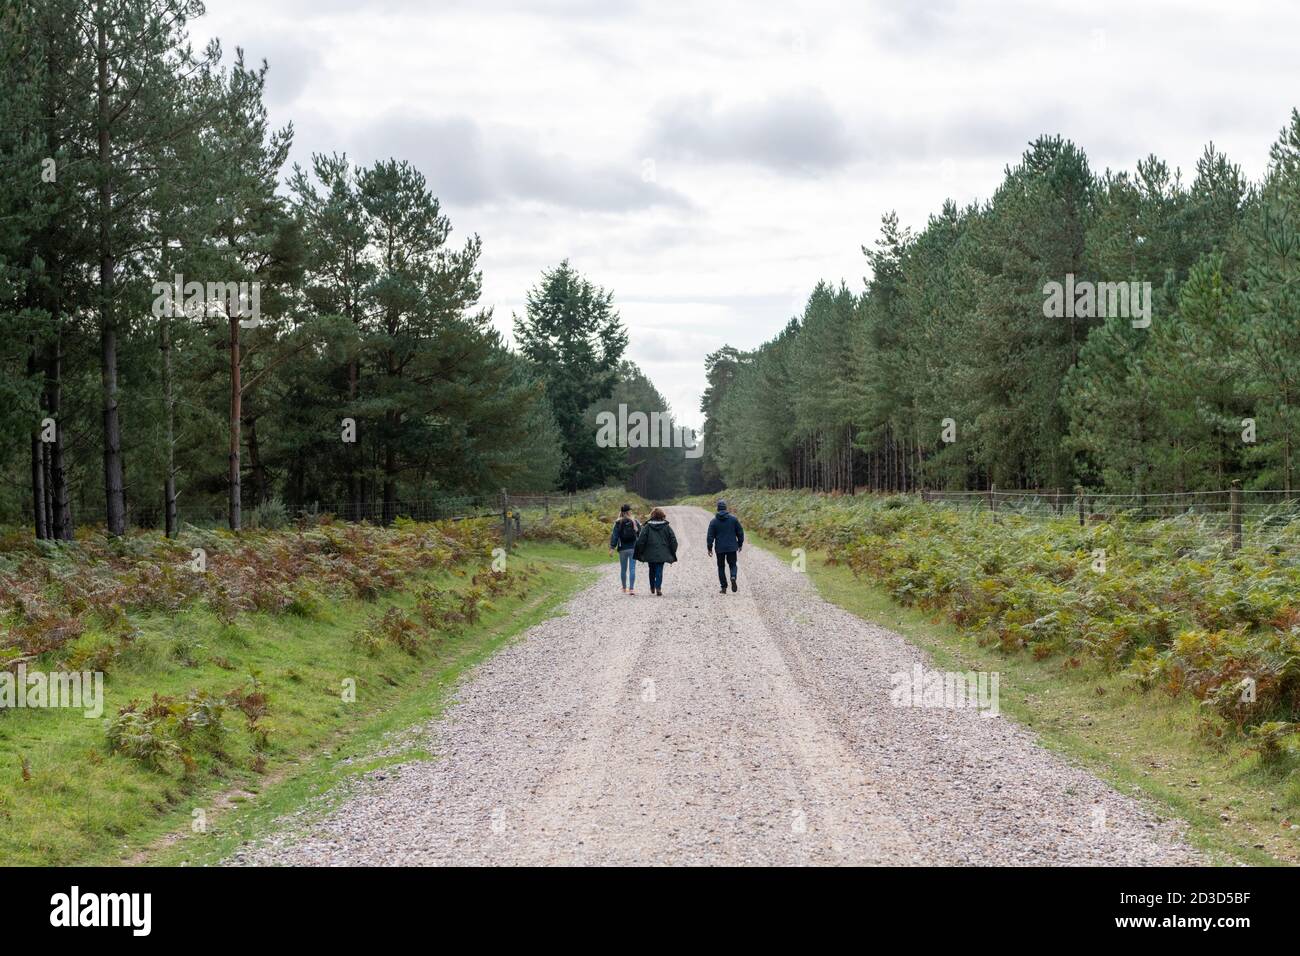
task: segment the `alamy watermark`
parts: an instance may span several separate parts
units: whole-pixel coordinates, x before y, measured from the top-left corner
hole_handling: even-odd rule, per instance
[[[60,671],[54,672],[28,671],[25,663],[20,663],[14,671],[0,672],[0,710],[58,708],[81,709],[88,720],[102,717],[104,705],[103,690],[104,674],[100,672],[76,672]]]
[[[995,717],[999,715],[999,686],[1000,676],[998,672],[951,672],[927,671],[918,662],[910,670],[891,674],[891,701],[894,707],[912,707],[938,709],[976,709],[983,717]]]
[[[700,457],[703,450],[694,430],[683,426],[675,426],[669,413],[656,411],[647,413],[640,411],[629,412],[626,404],[619,403],[617,414],[611,411],[601,411],[596,416],[597,427],[596,444],[602,448],[616,447],[625,448],[666,448],[673,447],[685,449],[685,458],[692,459]]]
[[[256,328],[261,324],[260,309],[260,282],[186,282],[183,275],[177,273],[172,283],[160,281],[153,284],[152,291],[155,296],[152,307],[154,317],[214,317],[237,318],[242,328]]]
[[[1096,283],[1086,280],[1076,282],[1071,272],[1065,276],[1065,282],[1048,281],[1043,287],[1044,300],[1043,315],[1048,318],[1130,318],[1132,328],[1147,328],[1151,326],[1152,287],[1150,282],[1104,282]]]
[[[98,927],[119,927],[130,928],[134,937],[149,937],[151,930],[152,894],[147,892],[113,893],[81,892],[79,886],[73,885],[68,893],[57,893],[50,897],[51,912],[49,919],[50,925],[57,928]]]

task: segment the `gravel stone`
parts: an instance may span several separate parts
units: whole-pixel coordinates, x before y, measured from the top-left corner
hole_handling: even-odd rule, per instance
[[[444,717],[420,729],[437,759],[413,762],[350,782],[334,809],[289,817],[276,834],[225,861],[234,865],[523,865],[544,864],[799,865],[803,864],[980,865],[1179,865],[1205,862],[1181,840],[1182,827],[1039,746],[1032,732],[1006,719],[961,709],[894,707],[891,675],[931,664],[927,656],[896,633],[868,623],[821,599],[807,577],[776,556],[751,547],[740,555],[740,593],[722,595],[704,544],[708,513],[696,507],[667,508],[681,544],[678,563],[666,568],[663,597],[620,594],[616,562],[568,604],[561,615],[538,625],[467,676]],[[1001,695],[1017,692],[1003,681]]]

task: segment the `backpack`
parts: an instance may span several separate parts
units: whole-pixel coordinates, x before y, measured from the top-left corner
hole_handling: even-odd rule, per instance
[[[619,528],[619,542],[629,547],[635,544],[638,535],[635,523],[631,518],[620,519]]]

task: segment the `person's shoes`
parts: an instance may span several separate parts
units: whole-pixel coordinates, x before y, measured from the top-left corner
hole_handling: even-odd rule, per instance
[[[663,593],[661,588],[656,590],[657,597],[658,596],[663,596]]]
[[[737,589],[737,581],[734,577],[731,580],[731,591],[736,593]]]
[[[724,595],[728,593],[727,589],[725,585],[723,585],[720,590],[720,593]]]
[[[634,589],[627,589],[626,592],[629,596],[635,596],[635,592]]]
[[[622,593],[626,594],[628,593],[628,589],[625,585],[622,589]]]

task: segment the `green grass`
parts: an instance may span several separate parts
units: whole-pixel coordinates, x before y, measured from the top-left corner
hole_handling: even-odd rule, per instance
[[[1189,697],[1173,698],[1159,692],[1135,694],[1131,681],[1085,661],[1080,667],[1064,667],[1060,658],[1036,661],[1026,654],[1008,655],[992,647],[984,647],[938,616],[899,606],[880,588],[842,565],[828,565],[824,551],[807,553],[807,571],[822,597],[869,621],[893,629],[932,655],[938,667],[947,670],[1000,672],[1001,711],[1036,732],[1042,743],[1102,777],[1122,791],[1143,795],[1189,824],[1188,839],[1218,862],[1263,865],[1300,863],[1300,830],[1285,825],[1300,822],[1300,789],[1295,780],[1262,767],[1241,740],[1206,741],[1199,731],[1200,715]],[[750,532],[747,538],[785,559],[790,549]]]
[[[137,619],[141,634],[106,679],[104,719],[85,719],[78,710],[13,710],[0,717],[0,862],[9,866],[213,861],[281,814],[322,793],[344,776],[415,755],[412,751],[377,761],[365,759],[389,736],[440,713],[458,677],[512,637],[548,615],[592,576],[583,569],[603,561],[603,553],[547,543],[521,545],[511,562],[538,569],[524,596],[502,594],[476,624],[443,636],[418,658],[390,646],[371,657],[354,646],[352,636],[389,607],[412,608],[414,590],[427,581],[446,587],[465,587],[469,578],[446,572],[433,573],[378,601],[325,603],[303,615],[243,614],[234,627],[223,625],[205,609]],[[188,775],[177,763],[155,771],[126,756],[110,754],[105,737],[106,723],[127,701],[204,689],[221,695],[250,682],[253,673],[270,700],[269,745],[261,767],[241,714],[228,708],[221,754],[204,754]],[[343,701],[343,680],[355,680],[356,702]],[[206,833],[192,833],[195,810],[205,813]]]
[[[528,541],[520,545],[519,553],[526,555],[531,559],[546,561],[559,565],[568,565],[576,567],[595,567],[607,564],[610,560],[606,549],[599,547],[579,549],[567,544],[551,541]]]

